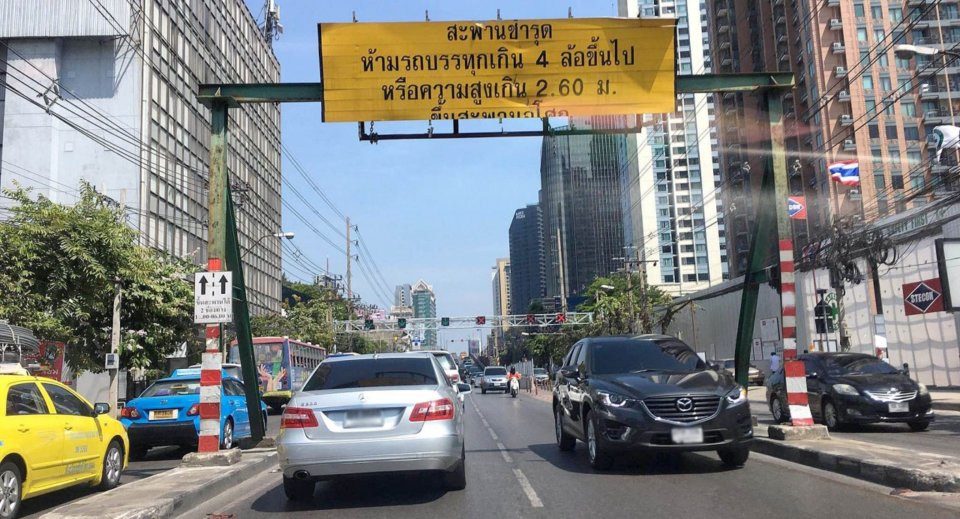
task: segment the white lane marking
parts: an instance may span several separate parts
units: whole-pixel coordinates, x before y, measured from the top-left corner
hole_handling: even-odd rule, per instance
[[[537,508],[543,507],[543,504],[524,473],[519,469],[514,468],[514,473],[525,494],[527,495],[532,507]]]
[[[498,436],[493,429],[488,427],[488,430],[490,434],[494,441],[498,441],[499,440]]]
[[[511,457],[507,451],[505,446],[500,442],[497,442],[497,446],[501,453],[506,463],[512,463],[513,461]]]

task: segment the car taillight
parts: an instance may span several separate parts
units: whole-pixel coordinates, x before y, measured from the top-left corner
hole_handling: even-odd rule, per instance
[[[199,404],[193,404],[187,412],[187,416],[195,416],[199,414]]]
[[[137,419],[141,417],[140,413],[137,409],[133,407],[126,406],[121,409],[120,416],[123,418],[133,419]]]
[[[454,418],[454,405],[451,400],[446,398],[438,400],[416,404],[414,407],[410,417],[410,422],[421,422],[439,420],[449,420]]]
[[[449,375],[448,378],[452,383],[458,383],[460,379],[459,374],[451,374],[453,375]]]
[[[280,425],[281,429],[290,428],[290,429],[299,428],[312,428],[320,426],[316,417],[312,410],[308,408],[294,407],[287,406],[284,411],[282,416]]]

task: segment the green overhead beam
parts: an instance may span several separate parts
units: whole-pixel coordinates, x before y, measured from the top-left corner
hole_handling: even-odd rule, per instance
[[[262,84],[204,84],[199,87],[198,98],[202,104],[208,106],[217,101],[225,102],[231,106],[248,103],[295,102],[323,102],[323,87],[321,83],[264,83]],[[792,89],[795,84],[794,74],[788,72],[768,73],[686,75],[676,77],[676,92],[680,94],[751,91],[773,89]]]

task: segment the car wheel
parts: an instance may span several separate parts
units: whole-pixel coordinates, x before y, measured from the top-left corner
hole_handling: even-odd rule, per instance
[[[558,448],[562,451],[572,451],[575,447],[576,439],[564,430],[562,423],[563,415],[563,410],[558,404],[555,409],[555,422],[556,440]]]
[[[123,452],[119,443],[115,440],[109,444],[104,457],[101,477],[101,481],[98,488],[102,491],[110,490],[118,486],[123,466]]]
[[[462,490],[466,487],[465,458],[465,446],[461,453],[461,458],[455,469],[449,472],[443,473],[443,482],[446,489],[451,490]]]
[[[0,518],[7,519],[11,519],[17,517],[21,505],[22,487],[22,476],[19,467],[15,464],[10,462],[6,462],[0,465]]]
[[[921,420],[914,421],[908,422],[908,425],[912,431],[917,432],[921,432],[927,430],[931,421]]]
[[[770,406],[771,413],[776,423],[785,423],[788,419],[779,396],[775,395],[771,397]]]
[[[749,457],[750,451],[748,447],[736,447],[738,448],[722,449],[718,450],[718,454],[723,464],[729,467],[740,467],[744,465]]]
[[[222,433],[221,449],[226,450],[233,448],[234,443],[233,426],[233,422],[231,418],[228,418],[225,423]]]
[[[592,413],[588,412],[585,421],[587,425],[587,433],[588,457],[592,468],[596,470],[607,470],[613,465],[613,458],[607,451],[602,439],[598,433],[598,427]]]
[[[841,423],[838,411],[834,403],[830,401],[826,401],[823,406],[823,421],[830,431],[838,431],[841,427]]]
[[[294,478],[283,476],[283,483],[284,493],[289,500],[294,501],[308,501],[312,500],[315,489],[315,481],[311,479],[301,480]]]
[[[143,446],[131,446],[130,449],[129,457],[131,461],[141,461],[145,459],[147,454],[149,450],[149,447]]]

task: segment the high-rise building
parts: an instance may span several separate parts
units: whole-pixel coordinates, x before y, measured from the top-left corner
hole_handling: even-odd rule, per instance
[[[412,305],[411,292],[412,288],[410,284],[402,284],[395,287],[395,295],[394,306],[403,306],[407,307]]]
[[[511,301],[511,264],[509,258],[497,258],[496,264],[493,268],[492,282],[493,296],[493,314],[499,316],[512,314]]]
[[[541,150],[541,192],[540,206],[542,210],[547,296],[566,298],[571,309],[585,295],[585,290],[596,277],[610,274],[623,264],[614,259],[623,256],[624,237],[620,193],[621,189],[620,176],[629,161],[626,135],[596,134],[592,135],[556,135],[543,138]],[[570,125],[579,129],[590,128],[604,129],[621,128],[627,124],[624,117],[605,116],[586,118],[570,118]]]
[[[630,258],[643,260],[648,282],[673,295],[692,292],[722,281],[726,274],[726,240],[720,193],[720,168],[717,146],[713,99],[711,94],[684,94],[677,96],[676,113],[647,116],[644,132],[629,137],[636,145],[629,168],[624,168],[621,182],[624,222],[624,238]],[[709,38],[702,20],[708,4],[707,0],[619,0],[620,16],[648,18],[664,17],[677,19],[677,75],[712,73]]]
[[[943,176],[949,166],[931,169],[923,166],[926,158],[921,124],[932,126],[946,120],[940,113],[948,96],[939,87],[950,88],[942,75],[932,78],[926,90],[916,80],[918,62],[898,58],[893,51],[896,44],[908,42],[927,43],[952,42],[958,2],[799,0],[788,2],[758,2],[746,0],[719,0],[708,12],[715,69],[721,73],[780,71],[794,72],[798,87],[783,96],[783,117],[790,196],[805,196],[808,219],[792,221],[796,249],[825,236],[837,218],[850,217],[867,221],[928,202],[931,194],[914,198],[910,195],[931,190],[933,197],[954,187]],[[761,179],[768,156],[756,151],[769,149],[769,120],[765,102],[759,94],[727,93],[716,95],[725,211],[724,220],[727,225],[730,275],[739,276],[745,269]],[[827,164],[839,160],[858,160],[860,186],[850,187],[831,181]]]
[[[509,228],[510,266],[510,280],[509,285],[511,309],[513,313],[522,314],[527,312],[531,302],[541,300],[546,294],[544,245],[542,212],[538,203],[516,210]]]
[[[420,280],[412,286],[411,293],[412,304],[415,318],[436,318],[436,301],[435,294],[432,287],[422,280]],[[437,348],[437,333],[435,329],[429,330],[414,330],[422,339],[422,349],[432,349]]]
[[[56,202],[73,203],[82,179],[124,207],[128,222],[138,229],[141,243],[178,256],[190,256],[200,265],[207,260],[209,110],[197,101],[198,86],[203,83],[277,83],[280,77],[278,61],[243,0],[200,0],[189,2],[106,0],[94,2],[51,0],[0,0],[0,76],[0,151],[0,187],[9,188],[16,182]],[[281,229],[280,110],[276,104],[257,104],[230,111],[228,165],[235,196],[240,245],[244,252],[245,276],[252,313],[279,312],[281,293],[281,243],[272,235]],[[0,198],[0,208],[11,203]]]

